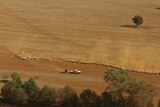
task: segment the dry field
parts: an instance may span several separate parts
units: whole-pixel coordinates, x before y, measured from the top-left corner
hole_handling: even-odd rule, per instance
[[[0,79],[9,76],[13,72],[18,72],[22,77],[25,80],[31,77],[37,78],[37,81],[40,86],[46,85],[53,86],[57,88],[61,88],[67,85],[73,86],[79,94],[84,88],[89,88],[95,91],[99,94],[105,90],[107,84],[103,81],[104,73],[109,66],[104,66],[92,64],[84,64],[67,62],[70,60],[73,61],[102,64],[131,69],[140,71],[156,73],[160,73],[160,9],[159,11],[160,4],[160,0],[1,0],[0,3]],[[132,76],[138,80],[143,80],[148,82],[160,89],[160,75],[152,75],[144,73],[129,72],[131,76]],[[134,15],[142,15],[144,19],[144,24],[138,28],[135,27],[131,20]],[[74,69],[76,68],[82,70],[82,74],[78,75],[60,73],[66,69]],[[41,58],[38,60],[22,60],[17,57],[17,55],[23,58]],[[0,88],[4,85],[0,84]],[[43,60],[45,59],[51,59],[49,60]]]
[[[10,77],[10,74],[14,72],[18,72],[22,77],[25,80],[31,77],[36,78],[38,83],[38,85],[42,86],[47,85],[57,88],[61,88],[65,86],[65,85],[69,85],[76,89],[76,90],[79,94],[83,89],[89,88],[95,91],[99,94],[101,94],[105,89],[107,85],[103,80],[106,71],[108,67],[104,66],[97,65],[91,64],[81,64],[69,62],[59,61],[39,60],[22,60],[18,59],[15,55],[9,54],[0,54],[0,79],[6,77]],[[155,86],[160,89],[160,75],[152,75],[144,73],[130,72],[129,73],[130,75],[136,79],[146,81],[154,85]],[[63,72],[65,68],[66,69],[74,69],[76,68],[82,70],[82,72],[80,75],[68,74],[60,73]],[[4,84],[0,84],[0,89],[1,87]]]
[[[96,91],[96,93],[100,95],[105,89],[107,85],[103,80],[103,78],[108,67],[107,66],[103,66],[91,64],[81,64],[68,62],[62,61],[52,61],[40,59],[41,60],[22,60],[18,58],[14,55],[9,53],[8,54],[4,54],[0,53],[0,79],[8,77],[14,72],[18,72],[22,78],[24,80],[25,80],[31,77],[35,78],[39,86],[49,85],[49,86],[57,88],[55,89],[62,88],[66,85],[70,85],[71,86],[76,90],[78,94],[84,89],[89,88],[95,91]],[[129,73],[130,75],[136,79],[146,81],[150,83],[160,89],[160,75],[152,75],[144,73],[130,72]],[[83,71],[80,75],[68,74],[60,73],[66,69],[72,69],[77,68]],[[155,105],[160,96],[157,93],[157,96],[154,101],[155,101]],[[0,90],[3,85],[4,84],[0,83]],[[8,106],[4,106],[2,107],[6,107]]]
[[[160,71],[160,13],[159,9],[157,9],[160,5],[160,0],[0,0],[0,52],[9,52],[20,55],[24,56],[35,57],[40,57],[54,59],[59,59],[72,60],[93,63],[100,63],[147,72],[153,72],[155,73]],[[144,23],[141,27],[137,28],[134,27],[131,18],[135,15],[142,15],[144,18]]]

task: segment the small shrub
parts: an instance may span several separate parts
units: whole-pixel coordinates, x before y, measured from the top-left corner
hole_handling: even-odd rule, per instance
[[[144,21],[143,20],[142,16],[138,15],[136,17],[135,15],[132,19],[134,23],[138,26],[142,24],[143,24]]]

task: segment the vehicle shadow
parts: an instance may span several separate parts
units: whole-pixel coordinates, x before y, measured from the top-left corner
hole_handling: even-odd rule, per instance
[[[132,28],[137,28],[139,26],[133,25],[121,25],[121,27]]]
[[[61,71],[63,72],[59,72],[65,74],[68,72]]]

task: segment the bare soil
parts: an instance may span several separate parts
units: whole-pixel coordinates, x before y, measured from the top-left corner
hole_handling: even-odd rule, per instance
[[[69,85],[76,89],[78,93],[82,91],[83,89],[90,88],[97,92],[99,94],[104,91],[107,85],[103,80],[104,74],[105,76],[105,71],[110,67],[108,66],[104,66],[92,64],[82,64],[64,61],[52,61],[41,59],[23,60],[12,54],[1,53],[0,56],[0,78],[9,77],[11,73],[16,72],[18,72],[22,77],[25,80],[31,77],[32,77],[36,78],[38,83],[40,86],[47,85],[52,86],[56,88],[61,88],[65,86],[65,85]],[[128,73],[136,79],[146,81],[156,86],[156,87],[160,88],[160,75],[154,75],[143,73],[134,72],[130,72]],[[76,69],[74,68],[79,69],[83,72],[79,75],[75,74],[66,74],[60,72],[62,72],[66,69]]]

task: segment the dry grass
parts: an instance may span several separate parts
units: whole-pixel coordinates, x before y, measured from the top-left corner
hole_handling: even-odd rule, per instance
[[[7,51],[15,52],[17,55],[21,54],[30,58],[58,58],[70,60],[98,63],[108,64],[121,67],[142,71],[151,72],[160,72],[160,59],[159,55],[160,51],[160,26],[159,11],[156,10],[157,4],[160,4],[160,0],[142,0],[138,1],[132,0],[120,0],[122,1],[112,0],[67,0],[2,0],[0,2],[0,49],[2,52]],[[134,15],[139,15],[137,14],[144,16],[144,25],[138,28],[133,27],[131,19]]]

